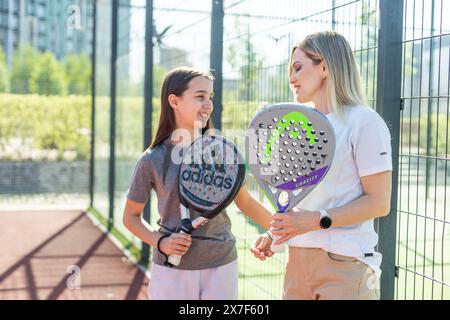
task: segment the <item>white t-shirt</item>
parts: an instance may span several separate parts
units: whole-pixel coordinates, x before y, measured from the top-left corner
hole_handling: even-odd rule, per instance
[[[300,203],[297,207],[308,210],[317,211],[321,209],[330,209],[343,206],[360,197],[364,193],[360,177],[367,176],[392,169],[391,142],[390,133],[383,119],[372,108],[361,106],[355,107],[346,107],[343,113],[346,123],[339,119],[335,113],[328,113],[327,117],[335,130],[336,140],[335,155],[330,170],[320,184],[306,197]],[[374,248],[378,241],[378,236],[374,229],[374,220],[372,219],[355,225],[342,227],[332,227],[327,230],[314,231],[294,237],[288,241],[289,246],[316,248],[321,248],[332,253],[354,257],[372,267],[377,274],[381,274],[380,268],[382,257],[380,253],[375,252]]]

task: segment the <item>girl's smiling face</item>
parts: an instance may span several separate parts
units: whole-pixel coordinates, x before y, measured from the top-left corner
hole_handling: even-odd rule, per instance
[[[203,128],[207,125],[207,122],[213,110],[212,97],[213,99],[213,82],[205,77],[201,76],[197,76],[188,83],[188,88],[179,96],[172,94],[168,97],[170,104],[174,110],[177,127],[186,129]]]

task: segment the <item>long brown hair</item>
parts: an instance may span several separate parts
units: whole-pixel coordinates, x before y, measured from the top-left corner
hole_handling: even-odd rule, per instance
[[[187,90],[189,82],[196,77],[201,76],[213,81],[214,77],[210,71],[203,71],[188,67],[179,67],[174,69],[173,69],[166,74],[161,91],[161,110],[158,128],[154,139],[149,148],[153,149],[169,137],[176,128],[175,116],[173,108],[170,106],[168,97],[172,94],[174,94],[179,97],[182,96],[183,92]],[[213,125],[211,119],[209,118],[206,125],[202,130],[203,135],[208,129],[212,129]]]

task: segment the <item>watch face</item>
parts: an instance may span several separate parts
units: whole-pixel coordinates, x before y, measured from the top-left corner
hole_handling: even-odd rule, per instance
[[[320,221],[320,225],[322,229],[327,229],[331,227],[332,222],[331,218],[326,216],[327,217],[323,217]]]

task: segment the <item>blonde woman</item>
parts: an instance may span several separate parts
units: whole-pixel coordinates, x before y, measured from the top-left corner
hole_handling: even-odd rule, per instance
[[[289,81],[295,100],[300,103],[313,102],[316,109],[325,114],[333,126],[336,134],[336,152],[330,171],[318,187],[303,200],[298,207],[286,214],[274,214],[271,226],[272,234],[282,237],[275,243],[288,243],[289,253],[284,284],[283,299],[379,299],[379,285],[381,254],[374,250],[379,237],[374,229],[374,219],[388,215],[390,208],[392,164],[391,155],[390,133],[383,119],[367,105],[360,77],[351,48],[345,38],[336,32],[327,31],[313,34],[307,37],[292,49],[289,66]],[[255,242],[251,250],[256,257],[262,260],[274,254],[270,249],[271,239],[266,235],[262,235]]]

